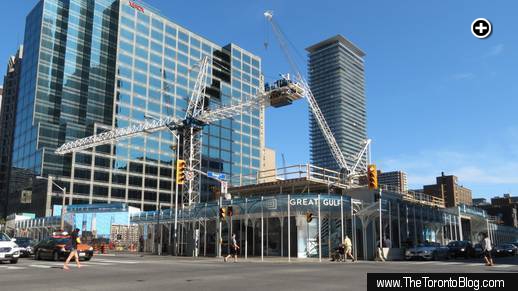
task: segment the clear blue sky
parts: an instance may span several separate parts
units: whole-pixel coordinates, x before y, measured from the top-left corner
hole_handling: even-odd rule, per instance
[[[366,86],[368,109],[368,136],[373,139],[373,159],[383,171],[403,170],[408,173],[410,187],[433,183],[441,171],[458,176],[461,184],[472,189],[475,197],[490,197],[507,192],[518,194],[518,66],[518,48],[516,12],[518,5],[515,1],[374,1],[306,1],[252,0],[246,1],[146,0],[175,22],[222,45],[233,42],[263,57],[263,70],[268,80],[288,70],[288,66],[279,49],[273,35],[269,32],[269,50],[264,49],[266,25],[262,14],[265,9],[273,9],[278,21],[301,56],[305,58],[305,47],[336,34],[343,34],[366,52]],[[305,163],[309,160],[308,139],[308,109],[303,101],[292,106],[280,109],[268,109],[266,119],[266,145],[286,154],[287,164]],[[0,13],[2,42],[0,58],[5,63],[23,37],[24,19],[37,0],[9,1]],[[493,24],[493,33],[487,40],[476,39],[470,32],[471,21],[480,17],[488,18]],[[305,59],[298,59],[303,67]]]

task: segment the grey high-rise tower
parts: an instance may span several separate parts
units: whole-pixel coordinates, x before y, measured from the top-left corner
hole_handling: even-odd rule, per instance
[[[306,48],[309,53],[309,62],[308,66],[310,87],[325,118],[331,130],[349,165],[353,164],[356,155],[361,151],[367,138],[366,131],[366,102],[364,80],[364,52],[340,34]],[[318,166],[337,170],[338,166],[311,112],[310,115],[310,141],[311,163]],[[361,165],[366,164],[365,157]]]

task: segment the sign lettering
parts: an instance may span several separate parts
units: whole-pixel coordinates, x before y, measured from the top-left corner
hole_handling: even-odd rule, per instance
[[[143,13],[144,13],[144,8],[141,6],[132,1],[130,1],[129,4],[131,7]]]
[[[296,199],[290,199],[289,203],[290,203],[291,206],[318,206],[318,198],[298,198]],[[338,199],[324,198],[322,199],[321,200],[321,205],[335,207],[340,206],[340,200]]]

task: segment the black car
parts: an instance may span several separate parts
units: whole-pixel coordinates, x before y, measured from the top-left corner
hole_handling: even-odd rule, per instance
[[[16,241],[17,246],[18,245],[20,252],[20,256],[23,257],[30,257],[33,253],[32,248],[35,243],[35,241],[29,238],[23,237],[15,237]]]
[[[61,260],[67,258],[70,252],[66,248],[66,246],[69,241],[69,237],[52,237],[43,240],[34,246],[34,258],[37,260],[48,259],[56,261]],[[80,259],[89,260],[93,257],[93,248],[85,244],[78,244],[77,248],[78,254]]]
[[[503,243],[505,244],[500,244],[496,246],[493,250],[493,253],[497,256],[513,256],[518,254],[518,247],[513,244],[509,243]]]
[[[474,247],[470,241],[453,241],[448,244],[448,252],[450,257],[454,258],[463,257],[465,258],[474,257],[475,253]]]

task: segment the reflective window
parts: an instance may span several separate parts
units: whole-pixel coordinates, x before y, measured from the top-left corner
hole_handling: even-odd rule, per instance
[[[136,41],[138,45],[140,45],[147,48],[149,44],[149,42],[147,38],[143,36],[139,35],[137,35]]]
[[[189,42],[189,38],[187,34],[181,31],[179,31],[178,34],[179,39],[187,43]]]

